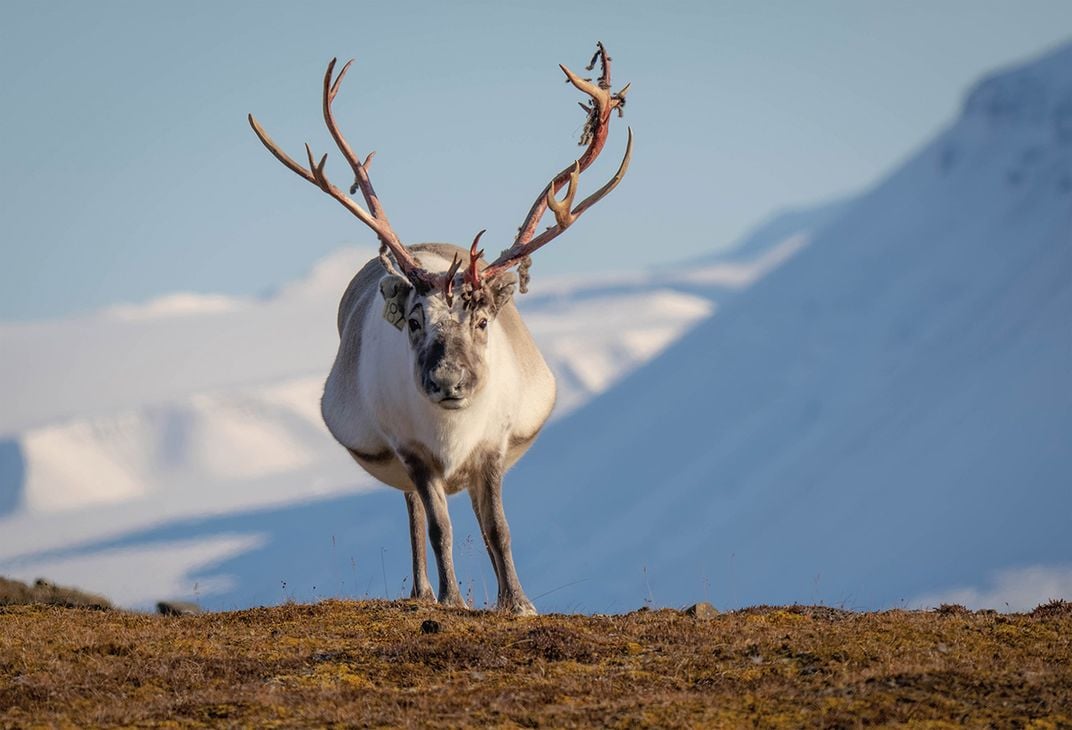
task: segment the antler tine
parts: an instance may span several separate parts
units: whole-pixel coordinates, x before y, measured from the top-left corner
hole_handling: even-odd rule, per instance
[[[589,114],[581,141],[587,148],[577,160],[558,173],[543,189],[531,207],[512,245],[501,254],[484,272],[485,279],[513,267],[565,230],[586,210],[617,186],[628,167],[632,150],[632,134],[630,129],[626,152],[618,172],[613,179],[571,211],[578,184],[579,176],[593,163],[605,146],[612,112],[617,109],[620,117],[624,105],[628,84],[620,92],[611,93],[610,58],[600,41],[588,67],[593,69],[597,60],[601,62],[601,73],[597,84],[582,78],[565,66],[559,64],[568,82],[591,98],[592,106],[581,105]],[[555,214],[556,224],[535,237],[536,228],[549,207]],[[559,190],[568,184],[565,200],[559,202],[556,197]]]
[[[626,151],[615,175],[597,191],[586,198],[570,213],[570,222],[564,228],[573,222],[590,207],[600,200],[617,186],[625,175],[631,160],[633,140],[633,134],[631,128],[627,128],[627,144]]]
[[[559,202],[549,186],[547,193],[546,202],[552,211],[559,227],[564,229],[572,223],[571,209],[578,185],[580,170],[579,163],[575,163],[574,168],[569,177],[567,192],[564,200]]]
[[[598,85],[590,81],[580,77],[563,64],[559,64],[560,69],[565,73],[569,82],[573,84],[577,89],[589,95],[599,104],[605,99],[610,96],[609,90],[602,88]]]
[[[309,169],[312,173],[314,181],[321,189],[327,191],[330,184],[327,180],[324,172],[324,168],[327,158],[326,152],[322,157],[319,163],[314,162],[314,157],[310,145],[306,142],[305,147],[309,165]]]
[[[250,113],[248,120],[255,133],[266,148],[283,164],[289,169],[311,183],[322,189],[346,207],[354,215],[379,234],[378,222],[370,216],[368,212],[328,182],[325,177],[321,177],[323,184],[312,171],[304,168],[283,152],[265,131]],[[310,164],[313,171],[318,167],[312,164],[311,150],[307,147],[307,153],[310,159]],[[324,173],[321,166],[320,173]]]
[[[333,58],[329,63],[324,77],[323,88],[323,113],[326,125],[338,148],[352,168],[355,178],[355,185],[360,189],[373,216],[387,224],[387,217],[373,188],[366,169],[338,128],[333,114],[332,103],[343,79],[354,59],[346,63],[333,83],[332,78],[337,59]],[[371,153],[366,162],[371,161]]]
[[[455,277],[462,264],[462,260],[459,254],[455,254],[454,258],[451,265],[448,269],[442,282],[442,288],[448,306],[453,306],[454,282]]]
[[[479,267],[479,259],[484,255],[484,251],[477,249],[478,244],[486,229],[479,232],[475,237],[471,245],[469,252],[469,263],[465,275],[465,282],[474,290],[478,289],[481,285],[481,277]]]
[[[337,93],[342,81],[353,62],[354,59],[349,59],[343,67],[331,85],[330,90],[330,100],[333,101]],[[327,75],[330,77],[337,59],[333,58],[329,64]]]
[[[259,124],[252,114],[248,114],[247,119],[253,130],[262,143],[274,157],[290,170],[314,184],[318,184],[310,172],[297,163],[284,152],[278,146],[267,133]]]

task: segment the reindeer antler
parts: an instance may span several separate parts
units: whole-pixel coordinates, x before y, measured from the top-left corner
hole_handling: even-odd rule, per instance
[[[332,80],[337,59],[333,58],[328,65],[323,84],[323,115],[329,132],[354,172],[355,181],[350,190],[351,195],[360,189],[369,210],[363,208],[328,180],[324,171],[327,155],[323,155],[316,163],[310,147],[306,144],[309,168],[304,168],[282,151],[255,119],[252,114],[248,115],[248,121],[261,142],[279,161],[292,171],[318,187],[335,199],[376,233],[382,245],[390,251],[401,272],[417,287],[427,291],[440,286],[446,292],[448,283],[443,274],[435,274],[423,268],[412,253],[401,242],[391,227],[386,214],[368,176],[368,167],[375,152],[370,153],[362,163],[337,127],[331,105],[352,62],[348,61],[334,80]]]
[[[612,179],[578,205],[573,206],[580,176],[597,158],[606,142],[611,114],[616,109],[621,117],[629,84],[616,93],[610,91],[610,58],[600,41],[587,69],[592,71],[598,59],[602,67],[598,83],[581,78],[562,65],[567,81],[590,97],[590,105],[580,105],[589,114],[580,143],[588,145],[583,154],[551,180],[534,202],[512,246],[481,272],[477,263],[483,252],[476,249],[482,230],[473,242],[463,281],[471,293],[477,291],[486,280],[517,266],[521,267],[523,292],[530,255],[559,235],[589,208],[614,189],[627,171],[631,157],[633,136],[630,128],[625,154],[617,172]],[[323,83],[323,116],[328,129],[338,148],[353,170],[354,182],[350,189],[351,196],[360,190],[368,208],[364,208],[329,181],[324,170],[327,158],[326,153],[316,162],[310,147],[306,144],[308,169],[297,163],[278,147],[250,113],[248,121],[263,145],[286,167],[330,195],[375,232],[381,243],[381,258],[388,249],[402,274],[424,292],[440,288],[449,303],[453,301],[455,278],[461,266],[461,258],[457,256],[447,272],[433,273],[422,267],[411,251],[403,245],[393,230],[368,175],[368,168],[375,153],[371,151],[362,163],[339,130],[333,115],[332,103],[352,62],[348,61],[335,78],[335,58],[328,64]],[[549,207],[557,222],[536,237],[535,230]],[[565,198],[561,201],[555,196],[564,185],[568,185]]]
[[[580,143],[589,145],[583,154],[554,177],[535,200],[512,246],[502,252],[498,258],[483,271],[483,278],[490,278],[520,264],[527,269],[527,259],[534,252],[558,236],[589,208],[615,188],[627,171],[631,157],[633,137],[629,128],[625,154],[617,172],[605,185],[573,208],[573,200],[576,193],[580,174],[590,166],[602,151],[608,135],[611,113],[615,110],[622,116],[629,84],[616,93],[612,93],[610,79],[611,59],[600,41],[587,69],[592,71],[597,60],[601,63],[601,73],[597,83],[579,77],[564,65],[560,65],[569,83],[590,97],[591,105],[580,105],[589,114]],[[536,228],[549,207],[553,211],[556,223],[534,238]],[[559,202],[556,196],[559,189],[568,184],[565,200]]]
[[[481,273],[479,267],[479,260],[484,255],[484,251],[476,249],[480,239],[487,229],[480,231],[473,240],[469,252],[469,263],[465,273],[465,282],[473,290],[479,289],[481,285]]]

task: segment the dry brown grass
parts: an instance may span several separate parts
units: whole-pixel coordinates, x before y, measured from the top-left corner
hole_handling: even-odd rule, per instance
[[[700,620],[672,610],[642,611],[617,616],[547,616],[530,619],[444,609],[412,602],[329,602],[180,617],[40,606],[10,606],[0,609],[0,725],[164,725],[327,726],[672,727],[676,726],[853,727],[862,724],[1055,728],[1072,726],[1072,616],[1065,603],[1020,616],[966,611],[851,613],[820,607],[759,607]]]
[[[103,610],[111,608],[111,603],[104,597],[74,588],[58,586],[43,579],[38,579],[32,585],[14,580],[0,577],[0,606],[19,604],[44,604],[71,607],[79,607]]]

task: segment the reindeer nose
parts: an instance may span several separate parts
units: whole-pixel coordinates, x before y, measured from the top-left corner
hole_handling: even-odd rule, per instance
[[[435,393],[441,393],[444,398],[459,398],[464,395],[467,378],[465,369],[456,367],[436,368],[430,375],[429,384]]]

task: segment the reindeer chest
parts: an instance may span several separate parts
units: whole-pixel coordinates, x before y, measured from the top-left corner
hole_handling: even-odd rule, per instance
[[[488,470],[490,464],[501,463],[510,434],[509,419],[501,417],[473,418],[479,413],[465,413],[464,417],[411,423],[403,430],[389,436],[394,450],[410,472],[427,471],[430,475],[442,481],[447,493],[452,494],[470,486],[474,479]]]
[[[509,412],[500,403],[478,402],[463,411],[452,412],[428,408],[420,403],[407,414],[404,423],[388,424],[388,438],[399,455],[409,453],[420,456],[440,477],[449,482],[461,472],[469,470],[472,461],[490,453],[502,453],[511,433],[511,420]]]

